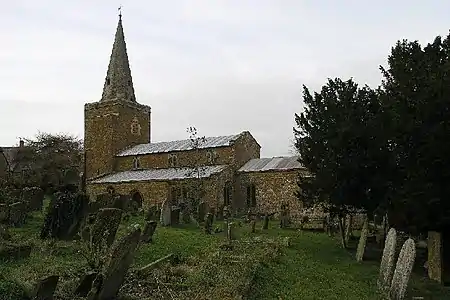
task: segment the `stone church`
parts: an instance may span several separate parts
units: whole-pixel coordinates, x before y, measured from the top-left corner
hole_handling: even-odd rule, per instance
[[[86,190],[92,200],[108,191],[131,196],[131,200],[144,207],[159,205],[167,199],[174,205],[189,198],[193,191],[193,183],[201,181],[204,188],[203,199],[212,208],[218,209],[228,204],[234,212],[243,211],[250,207],[254,207],[263,212],[278,211],[282,202],[288,204],[292,211],[298,211],[302,206],[293,193],[298,189],[296,182],[298,174],[305,171],[295,157],[260,158],[261,146],[248,130],[226,136],[208,137],[197,147],[193,147],[190,139],[177,141],[155,142],[151,141],[151,106],[138,103],[135,94],[124,35],[121,16],[120,15],[101,99],[97,102],[85,104],[85,164]]]

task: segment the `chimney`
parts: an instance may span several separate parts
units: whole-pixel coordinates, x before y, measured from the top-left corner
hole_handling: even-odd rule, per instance
[[[24,142],[21,138],[19,142],[19,147],[22,148],[24,147]]]

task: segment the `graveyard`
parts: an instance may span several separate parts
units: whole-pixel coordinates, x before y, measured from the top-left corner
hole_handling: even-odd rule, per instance
[[[226,221],[214,218],[211,224],[177,222],[162,227],[160,214],[149,216],[142,212],[126,213],[117,220],[118,226],[114,243],[108,251],[115,252],[113,259],[118,258],[123,251],[129,251],[128,266],[121,270],[122,262],[108,263],[121,271],[122,279],[111,279],[110,288],[117,299],[383,299],[377,286],[380,267],[380,258],[367,256],[359,262],[354,258],[359,239],[359,230],[355,229],[346,249],[341,248],[339,235],[324,231],[313,224],[304,224],[300,227],[293,225],[280,227],[280,221],[266,218],[249,220],[245,217],[228,217]],[[41,293],[51,293],[55,299],[110,299],[97,294],[96,298],[89,294],[95,282],[96,257],[83,238],[83,226],[79,229],[80,234],[68,239],[48,238],[42,239],[42,230],[50,204],[48,199],[43,202],[43,208],[28,214],[20,225],[8,227],[7,237],[2,233],[0,276],[0,299],[28,299],[41,283]],[[416,270],[408,281],[408,299],[449,299],[450,291],[440,285],[425,278],[424,273]],[[147,223],[156,224],[149,237],[143,238]],[[21,245],[20,249],[5,251],[7,245]],[[370,253],[370,247],[378,248],[375,242],[371,244],[368,239],[366,253]],[[116,244],[125,248],[118,252]],[[49,284],[55,277],[57,284]],[[91,283],[85,286],[91,275]],[[105,238],[110,236],[107,229]]]

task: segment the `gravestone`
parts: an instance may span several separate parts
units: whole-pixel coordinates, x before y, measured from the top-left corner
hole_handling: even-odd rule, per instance
[[[129,233],[116,242],[113,246],[103,269],[103,274],[104,274],[101,286],[98,292],[97,300],[109,300],[115,298],[124,280],[129,268],[133,261],[137,247],[139,243],[141,235],[141,229],[136,225]]]
[[[391,300],[400,300],[404,299],[406,292],[409,280],[411,274],[415,259],[416,253],[415,243],[413,239],[409,238],[402,246],[396,266],[391,284],[389,295]]]
[[[94,223],[91,228],[90,239],[93,246],[101,247],[104,242],[107,247],[111,246],[113,243],[120,223],[122,214],[122,210],[113,208],[105,208],[99,210]]]
[[[379,277],[377,283],[379,290],[383,293],[387,293],[389,290],[392,278],[393,270],[395,259],[395,253],[397,238],[397,234],[395,229],[391,228],[388,233],[386,239],[380,266]]]
[[[280,228],[287,228],[289,224],[289,213],[288,206],[285,204],[284,203],[281,207],[280,218]]]
[[[262,228],[263,230],[267,230],[268,228],[270,218],[268,214],[265,214],[263,220],[263,224]]]
[[[147,221],[156,220],[157,214],[158,207],[157,209],[157,207],[153,205],[147,211],[145,216],[145,220]]]
[[[168,200],[165,200],[162,205],[161,209],[160,218],[160,222],[162,226],[170,226],[171,224],[171,208]]]
[[[205,220],[205,218],[207,211],[207,204],[204,202],[202,202],[198,204],[197,211],[197,220],[200,224],[201,223]]]
[[[74,292],[74,295],[82,297],[86,297],[91,289],[93,285],[93,283],[95,279],[98,274],[97,272],[90,271],[82,276]]]
[[[23,224],[25,222],[27,210],[26,204],[23,202],[15,202],[9,206],[9,223],[15,226],[19,226]]]
[[[180,203],[180,208],[181,220],[183,224],[190,224],[191,222],[191,213],[189,207],[187,203]]]
[[[37,283],[34,290],[32,299],[41,300],[51,300],[55,298],[53,296],[55,291],[59,280],[59,276],[49,276],[37,282]]]
[[[44,191],[39,187],[25,187],[22,192],[22,197],[23,199],[27,204],[28,209],[32,211],[38,211],[42,210],[44,197]]]
[[[251,223],[251,233],[255,233],[256,231],[256,220],[252,220],[250,221]]]
[[[234,226],[235,226],[233,222],[229,222],[227,228],[227,239],[230,241],[235,239],[234,234]]]
[[[210,234],[212,233],[213,217],[212,213],[207,213],[205,217],[205,223],[204,227],[205,229],[205,233]]]
[[[442,276],[443,272],[442,268],[443,262],[443,252],[442,237],[441,233],[433,231],[429,231],[428,234],[428,274],[429,278],[436,281],[440,283],[442,282]]]
[[[356,260],[359,262],[363,260],[367,239],[369,229],[368,228],[368,219],[366,216],[365,218],[358,245],[356,255]]]
[[[9,219],[9,205],[4,203],[0,203],[0,223],[7,223]]]
[[[345,233],[345,238],[346,244],[348,243],[350,238],[353,234],[353,215],[348,213],[347,218]]]
[[[170,225],[178,225],[180,222],[180,211],[181,211],[180,207],[174,206],[172,206],[170,214]]]
[[[153,236],[155,232],[157,226],[157,222],[155,221],[147,221],[145,225],[144,229],[142,233],[141,240],[142,241],[145,243],[152,243],[153,241]]]

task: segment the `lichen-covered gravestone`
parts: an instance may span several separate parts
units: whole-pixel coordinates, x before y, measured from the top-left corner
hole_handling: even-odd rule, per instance
[[[387,293],[389,290],[392,277],[393,270],[395,259],[395,253],[397,238],[397,234],[395,229],[391,228],[387,235],[380,266],[379,277],[377,283],[379,290],[383,293]]]
[[[171,208],[168,200],[165,200],[162,205],[161,210],[160,218],[160,222],[162,226],[170,226],[171,224]]]
[[[96,246],[100,246],[104,243],[109,247],[114,241],[120,222],[121,222],[122,210],[113,208],[103,208],[105,209],[100,209],[96,217],[96,219],[91,229],[91,241],[92,245]]]
[[[197,220],[199,223],[204,222],[207,211],[207,204],[204,202],[202,202],[198,204],[197,211]]]
[[[429,231],[428,234],[428,272],[429,278],[436,281],[440,283],[442,282],[442,276],[443,272],[442,269],[443,249],[441,233],[433,231]]]
[[[416,253],[415,243],[413,239],[409,238],[402,246],[396,266],[391,284],[389,295],[391,300],[401,300],[405,298],[406,293],[409,280],[411,274],[415,259]]]
[[[359,262],[363,260],[367,239],[368,233],[368,219],[366,216],[365,218],[358,245],[356,255],[356,260]]]
[[[147,221],[145,225],[144,229],[142,233],[141,240],[142,241],[145,243],[152,243],[154,234],[157,226],[157,222],[155,221]]]
[[[134,259],[135,253],[139,243],[141,234],[141,231],[139,227],[134,227],[128,234],[116,242],[113,246],[107,260],[102,273],[103,277],[102,283],[97,295],[97,300],[106,300],[113,299],[116,297],[119,290],[124,281],[127,272]]]
[[[210,234],[212,233],[213,217],[212,213],[207,213],[205,217],[205,223],[204,227],[205,229],[205,233]]]

